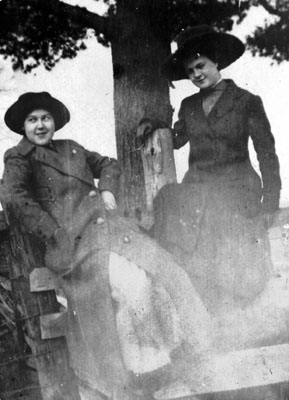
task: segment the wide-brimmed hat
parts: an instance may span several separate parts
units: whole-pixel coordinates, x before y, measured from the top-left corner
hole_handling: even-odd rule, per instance
[[[43,109],[49,111],[52,115],[54,119],[56,131],[62,128],[70,119],[70,114],[68,110],[64,104],[60,101],[51,96],[48,92],[28,92],[21,95],[18,99],[6,112],[4,118],[6,125],[13,131],[19,134],[24,134],[23,128],[25,119],[30,112],[37,109]]]
[[[206,53],[214,54],[216,55],[219,70],[224,69],[240,57],[244,53],[245,47],[243,43],[235,36],[225,33],[216,31],[208,25],[198,25],[200,26],[188,27],[179,33],[174,40],[177,43],[178,49],[165,60],[160,69],[162,75],[171,81],[174,81],[188,78],[183,65],[184,60],[188,54],[198,54],[209,55]]]

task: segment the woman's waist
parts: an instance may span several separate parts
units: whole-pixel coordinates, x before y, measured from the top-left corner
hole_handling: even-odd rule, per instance
[[[219,138],[207,143],[205,140],[200,143],[191,143],[190,149],[189,160],[189,164],[190,166],[194,164],[198,166],[199,169],[208,169],[212,168],[214,169],[226,167],[228,165],[238,164],[245,162],[249,162],[249,155],[248,148],[246,143],[236,141],[232,142],[228,142],[228,140],[224,138]]]
[[[56,196],[52,201],[39,201],[43,209],[54,219],[61,225],[74,219],[75,221],[75,215],[86,214],[91,214],[91,212],[99,212],[100,214],[104,214],[104,209],[102,200],[99,192],[97,188],[87,188],[87,190],[81,192],[75,193],[67,193],[61,197]]]
[[[218,162],[202,160],[203,161],[197,161],[191,164],[184,178],[184,182],[192,182],[215,181],[221,179],[225,182],[228,182],[244,180],[252,180],[259,184],[261,181],[259,176],[252,166],[250,161],[248,158],[243,160],[236,160],[233,162],[226,162],[222,161]]]
[[[251,163],[249,157],[241,155],[238,157],[234,157],[233,159],[227,158],[220,158],[216,156],[205,158],[207,157],[198,158],[194,158],[190,155],[189,164],[189,168],[193,168],[202,171],[208,171],[212,173],[218,173],[222,174],[225,171],[230,170],[234,170],[242,168],[246,168],[251,167]]]

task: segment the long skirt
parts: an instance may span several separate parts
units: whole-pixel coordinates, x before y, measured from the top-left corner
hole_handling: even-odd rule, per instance
[[[217,313],[238,307],[246,307],[261,293],[267,282],[272,268],[270,254],[270,248],[266,230],[260,211],[261,201],[261,186],[260,179],[248,163],[228,168],[219,173],[189,170],[182,184],[174,184],[163,187],[155,200],[155,213],[154,236],[165,248],[173,254],[176,260],[180,260],[202,299],[211,313]]]

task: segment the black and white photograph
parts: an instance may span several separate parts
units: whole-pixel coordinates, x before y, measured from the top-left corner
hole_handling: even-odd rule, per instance
[[[289,0],[0,0],[0,400],[289,400]]]

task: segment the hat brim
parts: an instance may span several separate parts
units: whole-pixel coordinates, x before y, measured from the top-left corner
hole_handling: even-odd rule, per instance
[[[23,125],[24,127],[24,122],[28,114],[37,109],[43,109],[51,113],[53,117],[55,124],[55,131],[61,129],[70,119],[70,115],[69,111],[63,103],[45,92],[40,93],[26,93],[19,98],[6,112],[4,118],[6,125],[13,131],[19,134],[24,135]]]
[[[176,81],[188,78],[184,68],[183,62],[188,52],[194,50],[198,53],[202,54],[201,50],[203,45],[209,46],[207,45],[213,46],[218,59],[218,69],[221,70],[227,67],[240,57],[241,57],[245,50],[244,44],[236,37],[227,33],[217,32],[210,32],[199,37],[193,38],[187,41],[184,45],[180,47],[164,61],[160,68],[161,75],[171,81]]]

